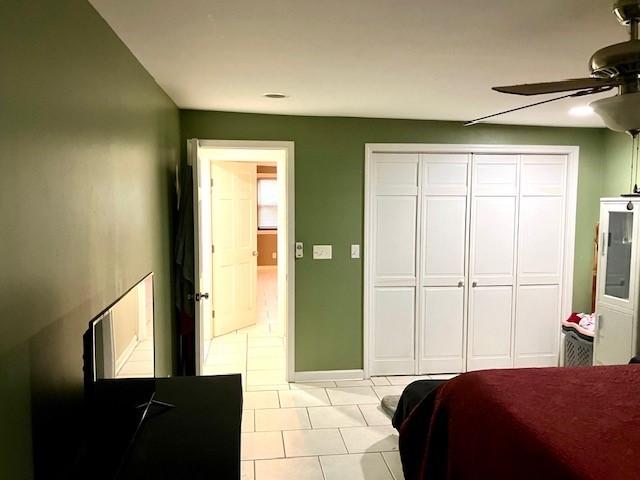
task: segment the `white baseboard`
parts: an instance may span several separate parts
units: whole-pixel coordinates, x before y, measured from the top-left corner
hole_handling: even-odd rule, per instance
[[[364,379],[364,372],[361,368],[357,370],[341,370],[317,371],[295,372],[294,381],[297,382],[311,382],[322,381],[345,380],[359,380]]]

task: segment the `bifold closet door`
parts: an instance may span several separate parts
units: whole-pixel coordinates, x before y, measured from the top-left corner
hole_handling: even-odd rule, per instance
[[[469,268],[469,309],[467,355],[467,370],[494,368],[507,368],[512,366],[512,348],[516,235],[518,199],[519,157],[515,155],[474,155],[473,160]]]
[[[411,374],[415,373],[415,326],[417,277],[416,272],[419,154],[374,154],[373,159],[372,177],[369,182],[374,193],[371,197],[373,244],[368,246],[374,257],[370,307],[370,339],[369,366],[371,375]]]
[[[561,292],[563,265],[567,157],[563,155],[523,155],[521,160],[519,226],[517,264],[517,293],[514,350],[514,367],[558,366],[561,311]]]
[[[418,327],[419,373],[456,373],[464,371],[465,268],[468,201],[469,154],[426,154],[421,156],[422,181],[421,186],[422,201],[421,206],[420,287]]]

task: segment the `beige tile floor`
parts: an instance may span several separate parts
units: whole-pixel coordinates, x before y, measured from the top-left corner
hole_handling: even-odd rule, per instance
[[[211,340],[204,374],[242,373],[244,394],[241,446],[242,480],[403,480],[403,475],[398,450],[398,435],[379,405],[383,395],[400,394],[407,384],[417,379],[431,377],[376,377],[366,380],[287,383],[285,372],[285,339],[283,326],[277,323],[276,304],[276,270],[260,270],[258,281],[258,318],[255,326]]]

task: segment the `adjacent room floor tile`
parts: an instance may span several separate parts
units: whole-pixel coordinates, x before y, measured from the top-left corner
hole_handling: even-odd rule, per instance
[[[250,347],[247,352],[247,356],[250,358],[262,358],[269,357],[271,358],[281,356],[284,358],[284,347],[270,347],[266,346],[264,347]]]
[[[391,426],[374,426],[370,427],[363,427],[341,428],[340,430],[349,453],[377,452],[398,450],[398,435],[396,430]]]
[[[248,340],[248,344],[249,348],[254,347],[280,347],[282,348],[284,344],[283,337],[275,336],[261,336],[255,337],[249,336]]]
[[[255,462],[256,480],[324,480],[322,471],[318,457],[306,457],[304,458],[290,458],[274,460],[261,460]]]
[[[285,362],[284,355],[279,355],[271,357],[269,356],[261,357],[249,356],[247,364],[247,369],[252,371],[269,370],[280,370],[284,371],[285,366]]]
[[[321,456],[320,459],[326,480],[392,480],[392,477],[382,457],[379,453],[367,453],[363,454],[338,455],[328,456]]]
[[[367,404],[377,404],[379,401],[371,387],[349,387],[345,388],[326,389],[332,405]]]
[[[254,432],[254,410],[243,410],[242,417],[241,432],[245,433],[246,432]]]
[[[404,390],[405,386],[403,385],[393,385],[389,386],[374,386],[373,389],[376,394],[380,400],[387,395],[401,395]]]
[[[303,390],[299,390],[279,391],[278,394],[279,395],[282,408],[291,407],[297,407],[320,406],[330,405],[329,399],[324,389],[307,389]]]
[[[422,380],[427,380],[432,378],[428,375],[424,375],[422,376],[388,376],[387,378],[392,385],[403,385],[405,386],[415,381]]]
[[[404,476],[401,461],[399,452],[382,452],[382,455],[394,478],[394,480],[404,480]]]
[[[336,381],[336,386],[340,388],[347,387],[370,386],[374,385],[373,384],[370,380],[366,380],[360,379],[362,380],[346,380]]]
[[[306,408],[283,408],[279,409],[255,410],[255,431],[276,431],[287,430],[310,429],[311,427]]]
[[[284,457],[283,445],[281,432],[254,432],[252,433],[245,433],[241,435],[241,460],[271,459]]]
[[[338,429],[321,429],[317,430],[302,430],[284,431],[282,434],[284,439],[285,451],[287,457],[311,456],[339,454],[347,453],[344,442]]]
[[[344,406],[309,407],[308,410],[313,429],[324,428],[333,428],[359,426],[366,426],[365,420],[360,411],[356,405],[348,405]]]
[[[252,461],[241,461],[241,480],[254,480],[254,462]]]
[[[379,386],[386,385],[390,385],[390,384],[389,380],[385,377],[371,377],[370,381],[371,380],[373,384],[374,385]]]
[[[255,409],[276,408],[280,408],[278,392],[274,391],[259,391],[257,392],[243,392],[243,408],[248,409]]]
[[[379,404],[375,405],[359,405],[360,410],[362,413],[368,426],[386,426],[391,425],[391,418],[384,412]]]

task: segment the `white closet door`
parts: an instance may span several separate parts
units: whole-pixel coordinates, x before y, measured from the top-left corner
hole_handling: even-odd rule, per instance
[[[561,155],[523,155],[521,162],[521,172],[517,276],[517,301],[514,346],[516,367],[532,367],[557,366],[559,356],[561,285],[563,259],[565,198],[567,158]]]
[[[370,334],[372,339],[369,366],[371,375],[410,374],[415,373],[415,325],[417,276],[416,271],[418,196],[418,154],[375,154],[371,183],[373,194],[370,200],[373,204],[373,245],[368,246],[374,257]]]
[[[419,373],[455,373],[464,371],[464,331],[465,305],[464,284],[466,269],[466,232],[468,200],[469,154],[439,155],[422,155],[422,182],[420,272],[420,312],[417,329],[419,337]]]
[[[467,369],[505,368],[513,366],[512,351],[512,341],[515,274],[515,259],[518,195],[518,155],[473,155],[473,180],[470,234],[470,257],[469,322],[467,362]]]

